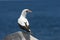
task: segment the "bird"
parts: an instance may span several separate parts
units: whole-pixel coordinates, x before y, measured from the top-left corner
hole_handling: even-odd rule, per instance
[[[27,14],[33,12],[29,9],[23,9],[19,18],[18,19],[18,24],[21,29],[27,32],[31,32],[29,22],[27,18],[26,17]]]

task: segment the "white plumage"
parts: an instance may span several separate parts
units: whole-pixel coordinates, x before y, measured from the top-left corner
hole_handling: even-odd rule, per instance
[[[21,14],[21,15],[18,19],[18,24],[20,25],[21,29],[26,30],[24,31],[29,31],[30,32],[31,31],[29,27],[29,23],[26,17],[27,13],[28,12],[32,12],[32,11],[28,9],[24,9]]]
[[[25,17],[21,16],[18,20],[18,22],[21,26],[25,26],[25,23],[23,22],[26,22],[28,26],[29,24],[29,23],[27,19]]]

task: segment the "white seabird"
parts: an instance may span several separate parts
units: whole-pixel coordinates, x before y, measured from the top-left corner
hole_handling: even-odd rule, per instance
[[[32,12],[32,11],[28,9],[24,9],[21,14],[21,15],[18,19],[18,24],[20,28],[28,32],[31,32],[29,25],[29,23],[26,17],[26,15],[28,12]]]

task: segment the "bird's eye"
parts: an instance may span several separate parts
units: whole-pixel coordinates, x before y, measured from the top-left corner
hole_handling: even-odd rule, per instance
[[[27,10],[26,12],[28,12]]]

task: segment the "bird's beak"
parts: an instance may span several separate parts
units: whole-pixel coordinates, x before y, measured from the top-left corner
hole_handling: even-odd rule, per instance
[[[29,12],[32,12],[30,9]]]

